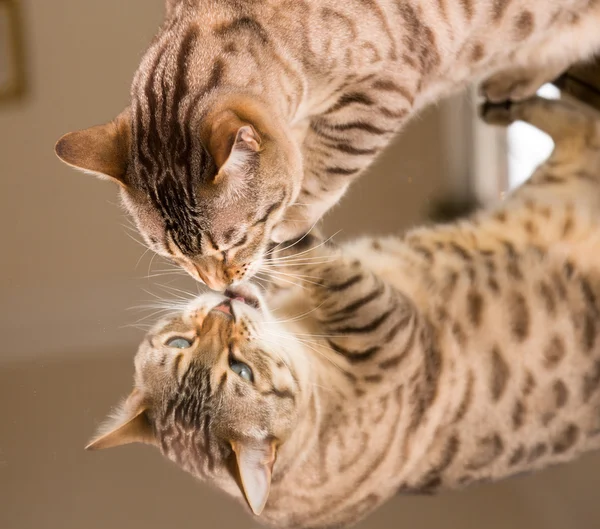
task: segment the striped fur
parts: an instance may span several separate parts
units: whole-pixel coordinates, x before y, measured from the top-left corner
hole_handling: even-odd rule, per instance
[[[260,520],[279,529],[347,527],[368,514],[396,493],[428,493],[537,470],[600,447],[600,237],[600,120],[564,103],[536,100],[486,110],[487,120],[504,124],[520,118],[553,135],[557,149],[529,181],[495,208],[459,222],[414,230],[402,237],[366,238],[338,247],[306,237],[275,251],[271,267],[283,265],[304,287],[278,290],[268,302],[277,308],[277,321],[263,300],[258,310],[238,300],[231,301],[233,317],[218,308],[227,298],[215,293],[203,294],[179,315],[160,322],[141,346],[136,357],[136,403],[145,394],[147,417],[160,450],[188,471],[243,501],[231,445],[269,443],[278,448],[268,499]],[[228,367],[228,354],[242,359],[255,371],[254,383],[243,380]],[[112,445],[137,440],[117,427],[140,411],[126,405],[117,423]],[[174,350],[164,345],[172,336],[186,336],[195,343],[187,350]]]
[[[150,247],[184,267],[195,277],[217,290],[251,276],[257,269],[270,238],[281,241],[308,230],[343,195],[349,184],[367,168],[412,114],[430,102],[472,81],[495,74],[482,87],[489,100],[522,99],[572,62],[589,56],[600,48],[600,4],[594,0],[484,0],[475,2],[462,0],[268,0],[249,2],[226,0],[168,0],[166,20],[145,55],[133,82],[131,107],[112,124],[65,136],[57,145],[58,156],[72,165],[119,180],[125,203]],[[259,151],[240,156],[234,142],[236,121],[253,127],[261,142]],[[242,164],[223,169],[231,149]],[[218,132],[214,124],[224,121],[230,126]]]

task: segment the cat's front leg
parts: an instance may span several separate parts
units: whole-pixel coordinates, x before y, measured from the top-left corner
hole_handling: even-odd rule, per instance
[[[406,296],[386,283],[357,259],[347,256],[341,248],[328,241],[324,241],[310,234],[293,242],[283,243],[283,250],[273,254],[276,266],[285,267],[287,278],[295,277],[310,298],[314,316],[319,321],[321,330],[329,345],[336,353],[344,357],[352,364],[361,364],[374,359],[378,362],[385,362],[399,350],[395,341],[404,342],[417,328],[419,319],[415,307]]]
[[[328,110],[310,119],[308,126],[304,129],[302,147],[304,169],[302,186],[299,195],[272,233],[273,240],[279,242],[293,238],[309,231],[330,208],[340,200],[352,182],[358,178],[388,144],[410,114],[414,101],[414,86],[401,84],[389,75],[370,76],[349,87],[334,100]]]
[[[480,89],[480,93],[488,101],[492,103],[498,103],[506,101],[522,101],[536,94],[539,88],[544,84],[554,80],[568,68],[568,65],[561,62],[541,68],[514,68],[501,71],[493,75],[481,84]]]

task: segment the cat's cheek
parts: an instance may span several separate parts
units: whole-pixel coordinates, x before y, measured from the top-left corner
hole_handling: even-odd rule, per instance
[[[263,260],[262,256],[258,257],[250,263],[243,277],[240,282],[246,282],[252,279],[261,269],[263,265]]]

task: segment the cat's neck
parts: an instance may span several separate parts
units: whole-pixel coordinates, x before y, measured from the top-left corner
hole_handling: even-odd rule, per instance
[[[290,325],[288,330],[297,335],[314,336],[309,341],[304,340],[303,361],[306,365],[303,404],[299,414],[299,420],[290,437],[282,446],[278,458],[279,479],[284,479],[287,473],[294,479],[297,472],[303,472],[302,467],[318,468],[327,464],[328,453],[320,448],[331,431],[353,440],[362,431],[378,430],[384,413],[394,414],[394,420],[388,418],[389,424],[395,428],[401,423],[414,430],[413,441],[418,439],[424,429],[428,431],[435,426],[430,420],[424,421],[419,427],[411,426],[415,419],[415,407],[430,405],[435,396],[436,375],[439,361],[436,347],[423,330],[431,326],[415,314],[413,323],[406,328],[404,353],[400,366],[392,356],[388,367],[382,371],[380,360],[365,361],[355,365],[346,361],[328,345],[314,319],[306,318],[301,322]],[[341,446],[335,449],[338,456],[345,458],[356,448],[352,442],[345,447]],[[375,450],[382,448],[374,445]]]

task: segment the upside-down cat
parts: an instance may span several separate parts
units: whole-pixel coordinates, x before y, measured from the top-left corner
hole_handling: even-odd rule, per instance
[[[351,181],[359,176],[416,110],[465,84],[495,74],[482,86],[488,100],[521,99],[576,61],[600,50],[600,3],[596,0],[229,0],[168,0],[166,20],[146,53],[132,84],[132,104],[111,123],[63,136],[55,149],[66,163],[119,182],[124,202],[149,246],[216,290],[256,273],[271,238],[279,242],[307,231],[344,193]]]
[[[304,287],[279,291],[268,304],[250,284],[223,294],[205,293],[176,315],[159,322],[143,342],[136,356],[135,390],[89,446],[96,449],[136,442],[152,443],[185,470],[243,501],[266,523],[280,529],[341,527],[360,519],[398,492],[421,492],[460,487],[483,480],[495,480],[569,460],[600,445],[600,121],[565,103],[536,99],[487,112],[496,121],[526,120],[552,135],[557,145],[550,159],[501,205],[457,223],[413,230],[404,237],[364,238],[339,248],[307,238],[271,254],[271,266],[297,274]],[[277,318],[269,308],[278,303]]]

